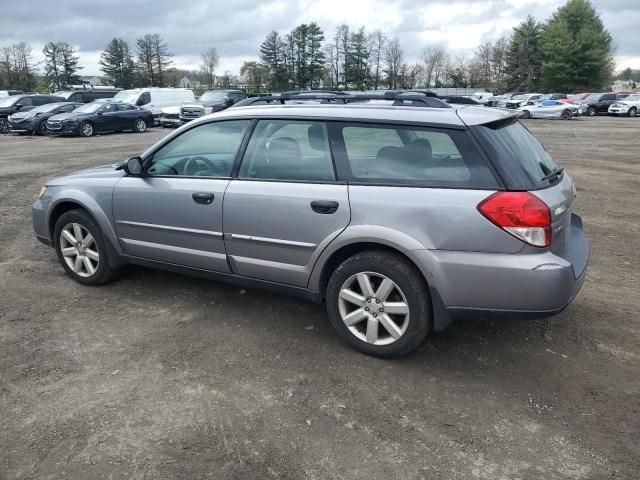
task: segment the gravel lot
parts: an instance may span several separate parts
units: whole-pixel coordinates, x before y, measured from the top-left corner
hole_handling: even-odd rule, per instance
[[[32,235],[30,205],[43,180],[83,167],[118,161],[138,153],[167,132],[155,129],[143,134],[117,134],[86,139],[0,136],[0,478],[165,479],[330,479],[563,479],[640,478],[640,143],[640,119],[600,117],[568,121],[531,121],[527,124],[575,179],[578,186],[577,212],[582,215],[593,248],[590,269],[581,294],[565,313],[549,320],[512,322],[481,319],[461,322],[430,338],[412,357],[385,362],[353,352],[332,333],[321,307],[294,298],[133,267],[119,281],[100,288],[83,287],[66,276],[53,251],[38,243]]]

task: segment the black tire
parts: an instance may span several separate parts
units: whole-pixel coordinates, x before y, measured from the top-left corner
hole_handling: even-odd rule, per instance
[[[595,116],[597,113],[597,108],[592,106],[587,109],[587,115],[590,116]]]
[[[84,137],[90,137],[94,135],[95,131],[94,127],[92,123],[87,121],[85,121],[80,124],[79,131],[80,135]]]
[[[628,112],[628,115],[631,117],[636,117],[637,115],[637,108],[635,107],[631,107]]]
[[[386,358],[400,357],[409,353],[421,344],[432,328],[432,319],[430,298],[426,282],[415,266],[398,254],[385,251],[366,251],[348,258],[333,272],[329,280],[326,291],[326,306],[330,322],[340,337],[357,350],[368,355]],[[391,343],[386,345],[378,345],[362,340],[352,333],[342,319],[340,312],[340,292],[343,285],[356,274],[364,272],[382,275],[393,281],[399,288],[404,296],[409,309],[408,325],[401,336]]]
[[[135,120],[134,124],[133,131],[137,133],[144,133],[147,129],[147,124],[145,120],[139,118]]]
[[[104,284],[113,280],[121,273],[121,269],[112,267],[109,260],[111,255],[115,255],[112,248],[104,238],[100,229],[92,217],[85,210],[78,209],[66,212],[60,216],[55,225],[54,230],[54,246],[59,260],[68,275],[80,284],[96,286]],[[62,250],[63,247],[61,237],[63,229],[70,224],[78,224],[91,234],[97,247],[97,251],[99,258],[95,272],[89,276],[83,276],[77,273],[68,265]]]
[[[573,116],[571,110],[564,110],[563,112],[562,110],[561,117],[559,117],[563,120],[570,120],[572,117]]]
[[[531,115],[529,111],[527,110],[523,110],[522,114],[522,118],[527,119],[531,118]]]
[[[10,128],[7,119],[3,118],[0,118],[0,133],[4,134],[5,133],[9,133]]]
[[[41,120],[43,121],[40,121],[35,130],[34,133],[38,134],[36,135],[44,136],[48,135],[48,131],[46,125],[46,120]]]

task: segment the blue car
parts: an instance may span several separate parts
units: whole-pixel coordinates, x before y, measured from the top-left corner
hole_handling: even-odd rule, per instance
[[[98,133],[113,132],[129,130],[139,133],[146,131],[148,125],[153,125],[153,117],[151,112],[126,103],[111,102],[105,103],[97,103],[93,102],[79,107],[71,112],[52,116],[46,123],[47,133],[57,135],[80,135],[88,138]]]

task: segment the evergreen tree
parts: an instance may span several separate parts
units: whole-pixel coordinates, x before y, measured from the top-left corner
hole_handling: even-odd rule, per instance
[[[100,69],[114,86],[125,89],[130,88],[134,85],[135,78],[134,63],[128,44],[123,39],[117,38],[113,38],[107,45],[99,60]]]
[[[614,65],[614,48],[612,36],[604,27],[598,13],[588,0],[570,0],[555,12],[544,29],[542,37],[543,60],[541,78],[542,87],[547,91],[595,91],[602,90],[610,80]]]
[[[262,64],[268,72],[269,76],[269,85],[272,90],[284,89],[287,81],[283,58],[284,52],[284,45],[279,33],[276,31],[271,31],[266,37],[260,47],[260,59]]]
[[[321,28],[314,22],[313,22],[308,25],[307,34],[308,38],[306,43],[308,50],[308,73],[309,85],[312,89],[318,86],[323,75],[323,69],[325,61],[325,56],[322,47],[322,43],[324,40],[324,34]]]
[[[356,89],[363,90],[367,89],[369,84],[369,47],[364,27],[362,27],[355,32],[351,33],[348,56],[350,60],[348,67],[348,76],[352,84]]]
[[[542,26],[537,22],[533,16],[529,15],[518,27],[514,27],[512,36],[508,44],[505,71],[507,88],[511,90],[533,92],[539,89],[540,73],[542,62],[542,54],[540,44],[540,39],[542,31]]]
[[[79,67],[79,58],[76,54],[72,46],[65,42],[50,42],[43,47],[45,77],[51,87],[55,90],[59,90],[66,86],[80,82],[76,72],[83,67]]]

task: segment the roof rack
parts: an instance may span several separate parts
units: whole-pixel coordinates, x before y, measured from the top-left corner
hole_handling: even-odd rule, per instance
[[[407,106],[441,108],[453,108],[449,104],[444,101],[439,99],[430,91],[431,95],[427,96],[421,93],[389,92],[382,94],[354,94],[316,93],[308,94],[296,92],[286,92],[279,95],[275,95],[258,97],[248,98],[237,103],[235,106],[248,106],[258,104],[276,105],[279,104],[283,105],[289,103],[301,103],[307,101],[318,101],[322,104],[339,104],[343,105],[353,103],[372,101],[377,101],[386,102],[391,101],[393,106]]]

